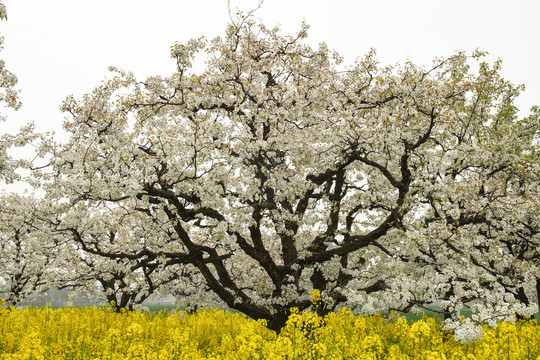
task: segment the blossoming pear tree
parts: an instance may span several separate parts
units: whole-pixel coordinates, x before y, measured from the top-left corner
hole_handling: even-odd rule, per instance
[[[43,221],[53,215],[48,210],[44,202],[30,197],[14,194],[1,194],[0,199],[2,209],[0,216],[0,298],[4,299],[4,304],[9,307],[18,305],[23,301],[46,290],[54,277],[55,267],[53,263],[59,248],[48,231],[47,222]]]
[[[54,252],[54,245],[43,237],[43,233],[39,224],[44,215],[42,204],[33,198],[19,195],[2,193],[0,197],[1,208],[0,213],[0,296],[8,306],[17,305],[23,300],[39,291],[47,282],[48,266]],[[33,129],[33,125],[25,125],[18,134],[0,134],[0,183],[10,183],[21,178],[15,171],[19,166],[30,166],[29,162],[19,159],[14,159],[8,152],[11,147],[22,147],[30,141],[36,139]],[[21,105],[16,88],[17,80],[15,75],[6,69],[4,61],[0,59],[0,102],[3,106],[17,110]],[[0,1],[0,20],[7,20],[6,6]],[[3,47],[4,38],[0,35],[0,51]],[[4,116],[0,114],[0,121],[6,120]]]
[[[15,171],[16,168],[21,165],[28,165],[25,161],[15,160],[8,154],[8,149],[14,146],[23,146],[32,139],[36,139],[33,133],[33,125],[25,125],[18,134],[0,134],[0,181],[7,182],[11,182],[19,178]],[[4,60],[0,59],[0,103],[5,107],[17,110],[22,106],[18,96],[18,91],[15,87],[17,83],[17,77],[6,68]],[[7,12],[4,4],[0,1],[0,20],[7,20]],[[3,48],[4,38],[0,35],[0,52]],[[6,117],[0,113],[0,121],[4,121]]]
[[[0,59],[0,101],[6,106],[11,108],[16,109],[20,108],[21,104],[18,96],[18,92],[15,88],[17,81],[17,77],[12,73],[6,69],[4,61]],[[7,13],[5,5],[0,1],[0,20],[7,20]],[[3,48],[4,38],[0,35],[0,50]],[[1,120],[4,120],[4,117],[0,117]]]
[[[124,204],[120,207],[100,207],[89,209],[80,206],[58,209],[55,218],[49,218],[49,224],[52,233],[64,240],[61,251],[62,257],[56,261],[55,266],[64,270],[54,280],[56,286],[63,289],[72,289],[74,293],[91,290],[96,294],[100,294],[118,311],[125,309],[134,309],[151,296],[157,294],[161,288],[179,279],[183,272],[174,259],[165,257],[158,253],[146,250],[149,245],[154,249],[159,248],[166,253],[167,247],[174,239],[174,234],[170,233],[161,234],[162,231],[171,231],[155,221],[143,222],[150,219],[138,210],[131,210]],[[164,242],[162,238],[171,238]]]
[[[459,319],[459,310],[466,305],[473,310],[475,320],[493,325],[499,320],[512,320],[536,313],[540,289],[538,262],[538,250],[540,230],[538,218],[539,183],[538,142],[539,129],[538,108],[533,108],[531,116],[518,120],[518,109],[512,104],[522,87],[516,87],[500,78],[498,61],[491,70],[484,63],[480,69],[480,75],[491,79],[470,96],[476,110],[468,114],[467,123],[470,133],[464,137],[458,128],[452,134],[458,141],[462,153],[453,155],[451,166],[437,173],[424,188],[426,194],[424,215],[414,229],[410,226],[405,236],[407,243],[416,245],[408,248],[409,255],[401,254],[403,260],[415,262],[419,266],[414,269],[438,285],[411,286],[404,309],[439,299],[449,323]],[[449,191],[445,194],[433,185],[445,183]],[[474,117],[480,117],[480,121],[474,122]]]
[[[89,252],[103,251],[117,259],[176,266],[190,273],[189,282],[208,291],[206,297],[258,319],[266,319],[270,328],[278,331],[284,326],[291,308],[309,309],[313,289],[320,292],[322,303],[317,309],[322,315],[342,306],[363,306],[365,312],[380,304],[403,304],[402,310],[441,299],[448,315],[455,311],[460,299],[486,300],[483,311],[493,311],[521,300],[508,295],[538,278],[538,261],[509,263],[517,256],[504,248],[513,230],[525,228],[531,216],[537,219],[538,191],[531,179],[538,175],[537,142],[539,110],[519,121],[513,101],[518,89],[500,77],[498,64],[492,67],[480,62],[482,54],[459,54],[435,61],[428,69],[408,62],[391,67],[380,67],[372,52],[346,67],[339,55],[323,44],[314,49],[306,43],[307,25],[303,25],[296,35],[286,35],[244,17],[229,25],[224,36],[209,41],[203,38],[170,47],[177,70],[168,77],[156,76],[138,81],[132,74],[114,69],[115,76],[78,100],[70,96],[65,102],[67,141],[46,149],[53,153],[51,177],[43,184],[51,199],[77,210],[67,211],[58,227],[78,229],[72,224],[103,220],[104,230],[110,226],[108,218],[94,217],[97,212],[124,210],[131,218],[130,233],[112,247],[108,236],[80,236],[71,230],[72,239]],[[494,262],[505,268],[513,265],[528,275],[519,283],[506,282],[509,291],[496,297],[498,277],[488,276]],[[199,53],[204,54],[206,68],[199,72],[191,68]],[[183,294],[197,294],[199,302],[206,299],[190,287]],[[477,72],[470,71],[471,64],[480,66]],[[526,241],[538,241],[536,233]]]

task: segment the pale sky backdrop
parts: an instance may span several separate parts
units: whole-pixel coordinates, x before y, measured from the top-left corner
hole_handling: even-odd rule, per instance
[[[173,62],[169,56],[169,48],[175,41],[184,42],[193,37],[205,36],[210,38],[223,33],[230,18],[225,0],[5,0],[9,20],[0,22],[0,32],[5,38],[5,48],[0,55],[7,67],[18,76],[23,107],[19,112],[1,111],[8,115],[8,121],[0,124],[0,132],[14,131],[26,122],[35,121],[40,131],[61,130],[63,115],[58,109],[61,102],[68,94],[79,96],[90,91],[110,74],[106,69],[111,65],[133,72],[139,77],[156,74],[165,75],[173,71]],[[469,53],[478,48],[489,51],[489,60],[503,58],[503,75],[514,83],[526,83],[527,89],[517,104],[527,113],[531,105],[540,104],[540,0],[534,0],[355,0],[267,0],[254,16],[270,26],[280,25],[285,33],[296,32],[304,18],[311,27],[308,40],[313,46],[323,41],[342,54],[348,63],[362,56],[371,48],[376,48],[381,64],[391,64],[408,59],[428,66],[436,56],[449,56],[459,49]],[[232,7],[246,11],[257,6],[257,0],[231,0]]]

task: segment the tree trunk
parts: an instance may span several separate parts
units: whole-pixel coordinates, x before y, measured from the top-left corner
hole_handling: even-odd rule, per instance
[[[285,326],[290,314],[290,313],[289,309],[285,311],[279,312],[274,315],[268,322],[267,327],[272,330],[279,334],[282,328]]]
[[[540,279],[537,279],[536,284],[537,298],[538,308],[539,314],[540,312]]]
[[[526,305],[529,305],[529,300],[525,293],[524,289],[523,287],[519,287],[516,294],[516,299],[520,301],[522,303]],[[523,320],[530,318],[531,317],[521,315],[516,313],[515,316],[518,321]],[[538,289],[538,281],[537,283],[537,291]]]

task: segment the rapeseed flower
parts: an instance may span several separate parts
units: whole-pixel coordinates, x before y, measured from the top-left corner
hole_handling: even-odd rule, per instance
[[[482,326],[483,338],[471,343],[463,343],[453,337],[430,317],[411,323],[401,318],[386,320],[378,316],[368,317],[358,316],[348,308],[321,318],[314,312],[302,312],[292,308],[289,320],[279,335],[266,328],[264,321],[254,321],[240,314],[214,309],[200,310],[193,314],[145,313],[130,312],[118,313],[104,307],[52,309],[48,308],[0,309],[0,360],[43,359],[156,359],[266,359],[275,360],[308,359],[409,359],[442,360],[465,359],[540,359],[540,328],[535,322],[499,323],[496,329]]]

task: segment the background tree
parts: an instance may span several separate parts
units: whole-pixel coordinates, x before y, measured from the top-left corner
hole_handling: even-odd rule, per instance
[[[15,88],[17,82],[17,78],[15,75],[5,68],[5,62],[0,59],[0,101],[6,106],[11,108],[16,109],[20,108],[21,104],[18,96],[18,92]],[[7,13],[6,8],[4,4],[0,2],[0,20],[7,20]],[[4,38],[0,35],[0,50],[3,49]],[[4,120],[4,117],[0,117],[1,120]]]
[[[42,219],[49,216],[42,202],[33,198],[14,194],[1,195],[0,201],[3,205],[0,220],[0,295],[6,302],[7,306],[18,305],[24,300],[46,289],[54,276],[55,268],[53,264],[58,249],[45,223]]]
[[[533,108],[530,116],[518,121],[518,111],[513,102],[523,87],[513,85],[499,76],[500,61],[491,68],[486,64],[480,64],[479,75],[486,80],[469,92],[470,102],[465,108],[456,107],[456,126],[446,134],[454,143],[441,144],[437,152],[442,160],[447,156],[450,161],[441,161],[421,190],[424,194],[425,216],[419,218],[415,228],[411,227],[406,235],[406,241],[416,246],[408,246],[409,255],[402,258],[422,265],[416,270],[428,275],[426,279],[436,279],[438,286],[412,287],[403,310],[415,305],[423,305],[435,300],[442,300],[445,316],[459,318],[459,309],[468,304],[477,314],[478,321],[512,320],[516,312],[520,317],[535,311],[529,306],[538,301],[535,288],[538,274],[537,254],[538,234],[538,137],[539,133],[538,108]]]
[[[91,289],[100,293],[118,312],[122,309],[132,309],[153,295],[159,293],[160,288],[181,278],[184,272],[173,259],[163,255],[171,251],[167,245],[174,238],[173,234],[163,233],[162,224],[156,223],[157,219],[148,218],[144,213],[126,208],[126,203],[122,207],[70,208],[68,212],[52,221],[54,232],[63,239],[62,256],[62,264],[56,264],[66,270],[58,279],[57,286],[61,288],[68,288],[87,291]],[[149,252],[148,247],[161,248],[160,252]]]
[[[482,273],[467,271],[477,253],[485,261],[498,261],[501,253],[479,252],[488,239],[497,249],[501,237],[469,237],[492,225],[506,230],[504,214],[508,212],[507,202],[524,198],[495,177],[501,164],[525,164],[528,172],[538,166],[522,155],[538,145],[521,136],[510,93],[497,68],[481,64],[478,74],[470,73],[468,61],[482,57],[460,54],[436,61],[428,70],[410,63],[393,67],[380,67],[371,53],[347,67],[341,66],[341,58],[322,44],[315,50],[303,42],[308,33],[305,24],[295,36],[287,36],[245,18],[228,26],[225,37],[208,41],[200,39],[172,46],[171,54],[178,68],[170,77],[151,77],[141,82],[123,71],[78,101],[68,97],[62,108],[71,116],[64,125],[71,138],[57,147],[43,146],[54,153],[52,180],[46,187],[51,198],[79,209],[126,208],[144,215],[133,221],[133,229],[142,229],[154,220],[161,228],[155,243],[147,243],[143,251],[113,249],[114,257],[147,263],[159,258],[194,271],[191,278],[199,281],[225,304],[257,319],[266,319],[271,329],[279,331],[286,321],[291,307],[310,308],[312,290],[320,290],[323,303],[317,309],[322,315],[342,306],[363,305],[366,312],[372,304],[410,302],[421,288],[427,292],[416,304],[439,299],[468,297],[468,287],[455,287],[454,278],[472,285],[480,282]],[[196,54],[202,49],[207,55],[206,69],[200,75],[189,69]],[[508,139],[490,137],[500,123],[509,134]],[[105,248],[107,236],[89,240],[92,248]],[[534,127],[538,122],[538,111],[527,120]],[[509,305],[504,297],[497,303]],[[521,220],[524,212],[515,214]]]
[[[32,125],[27,125],[21,129],[20,133],[15,135],[5,134],[0,135],[0,180],[6,182],[11,182],[19,178],[14,169],[21,165],[28,165],[25,161],[15,160],[7,153],[9,148],[15,146],[23,146],[29,141],[35,138]],[[17,83],[17,77],[12,73],[6,69],[4,60],[0,59],[0,102],[3,106],[17,110],[21,105],[18,95],[18,91],[15,87]],[[0,20],[7,20],[7,12],[4,4],[0,1]],[[0,52],[3,48],[4,38],[0,35]],[[5,120],[5,116],[0,114],[0,121]]]

